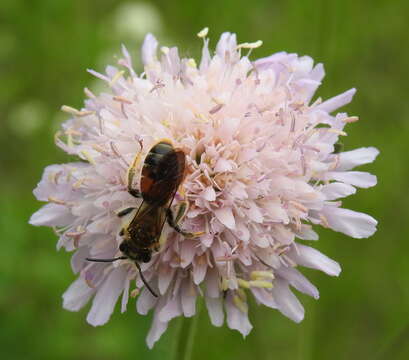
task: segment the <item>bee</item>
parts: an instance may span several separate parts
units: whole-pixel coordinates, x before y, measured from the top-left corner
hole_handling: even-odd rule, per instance
[[[140,191],[132,186],[140,154],[136,156],[128,171],[128,182],[127,189],[130,194],[136,198],[142,198],[142,202],[138,208],[127,207],[116,214],[123,219],[126,215],[130,215],[131,220],[124,225],[119,234],[123,239],[119,247],[123,256],[111,259],[99,259],[87,258],[88,261],[101,262],[111,262],[124,259],[130,259],[135,263],[144,284],[154,297],[158,296],[145,279],[141,270],[140,263],[146,263],[150,261],[154,251],[158,251],[160,247],[160,239],[163,228],[166,221],[176,231],[187,237],[195,237],[203,233],[189,233],[182,230],[178,225],[178,223],[186,211],[187,204],[182,204],[175,218],[171,209],[172,203],[178,189],[184,180],[186,169],[186,154],[180,149],[174,148],[171,142],[165,139],[158,142],[150,149],[143,163],[140,184]]]

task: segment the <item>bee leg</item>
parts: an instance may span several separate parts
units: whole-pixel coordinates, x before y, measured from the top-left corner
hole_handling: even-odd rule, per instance
[[[137,189],[133,188],[133,180],[135,176],[136,172],[137,165],[139,164],[141,158],[141,154],[143,146],[142,147],[142,143],[140,140],[140,145],[141,149],[136,155],[132,163],[128,169],[127,176],[127,189],[129,193],[133,196],[137,198],[141,198],[142,197],[141,193]]]
[[[192,232],[186,232],[180,228],[176,221],[175,220],[172,210],[168,207],[166,214],[168,224],[176,231],[184,236],[188,238],[193,238],[198,237],[204,234],[204,232],[196,232],[190,233]],[[176,219],[181,219],[180,211],[179,209]]]
[[[188,202],[186,201],[182,201],[178,207],[178,208],[174,222],[177,224],[181,223],[180,222],[184,217],[188,209]]]
[[[129,208],[126,208],[118,212],[117,215],[118,217],[122,217],[130,213],[131,212],[137,208],[131,207],[127,207]]]
[[[136,198],[141,198],[142,196],[142,195],[139,190],[130,188],[129,187],[128,185],[128,192],[133,196]]]

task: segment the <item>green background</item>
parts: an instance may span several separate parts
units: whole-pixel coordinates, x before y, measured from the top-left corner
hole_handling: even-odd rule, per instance
[[[347,127],[349,136],[343,140],[348,150],[362,146],[375,146],[382,151],[376,162],[363,168],[377,175],[379,183],[374,189],[362,190],[344,202],[346,207],[371,214],[379,220],[379,230],[372,238],[359,240],[326,230],[319,230],[321,239],[313,245],[341,263],[343,271],[338,279],[313,271],[303,271],[320,289],[321,297],[318,301],[299,295],[306,309],[305,321],[295,324],[277,312],[251,303],[250,318],[255,328],[245,340],[234,330],[212,327],[204,310],[199,317],[193,347],[193,359],[409,359],[409,243],[407,237],[409,216],[408,185],[409,123],[408,32],[409,2],[380,0],[304,1],[231,0],[126,2],[109,0],[89,1],[54,0],[32,1],[0,0],[0,175],[0,354],[3,359],[171,359],[177,350],[181,320],[172,321],[169,329],[152,351],[147,350],[144,340],[152,319],[135,314],[133,300],[129,305],[127,313],[120,315],[118,307],[107,326],[93,328],[84,321],[89,307],[75,314],[62,309],[61,295],[74,279],[69,263],[70,254],[55,251],[56,237],[49,228],[34,228],[27,224],[30,215],[41,206],[31,194],[45,166],[69,160],[53,143],[53,135],[67,115],[58,111],[62,104],[81,108],[84,86],[99,87],[86,68],[102,71],[107,63],[114,64],[122,42],[126,45],[136,61],[143,36],[148,31],[154,32],[162,44],[179,46],[181,55],[198,56],[201,45],[195,34],[205,26],[209,26],[212,47],[222,31],[237,32],[240,42],[264,40],[263,47],[254,51],[251,57],[256,58],[281,50],[309,55],[325,65],[327,75],[317,95],[327,98],[355,86],[359,90],[353,102],[343,109],[360,117],[360,121]]]

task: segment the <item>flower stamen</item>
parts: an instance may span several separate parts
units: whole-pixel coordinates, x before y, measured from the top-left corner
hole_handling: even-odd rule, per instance
[[[198,37],[201,38],[205,38],[207,36],[209,29],[210,28],[206,27],[204,28],[199,32],[197,34]]]
[[[235,295],[233,297],[233,301],[235,305],[242,313],[247,314],[248,310],[248,306],[247,303],[242,300],[239,296]]]

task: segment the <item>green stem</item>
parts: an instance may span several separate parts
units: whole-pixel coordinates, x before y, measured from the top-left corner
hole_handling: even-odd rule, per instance
[[[201,303],[200,298],[197,302],[196,314],[191,318],[182,317],[180,320],[180,325],[175,353],[174,360],[191,360],[194,346],[195,337],[197,330],[201,307]]]

